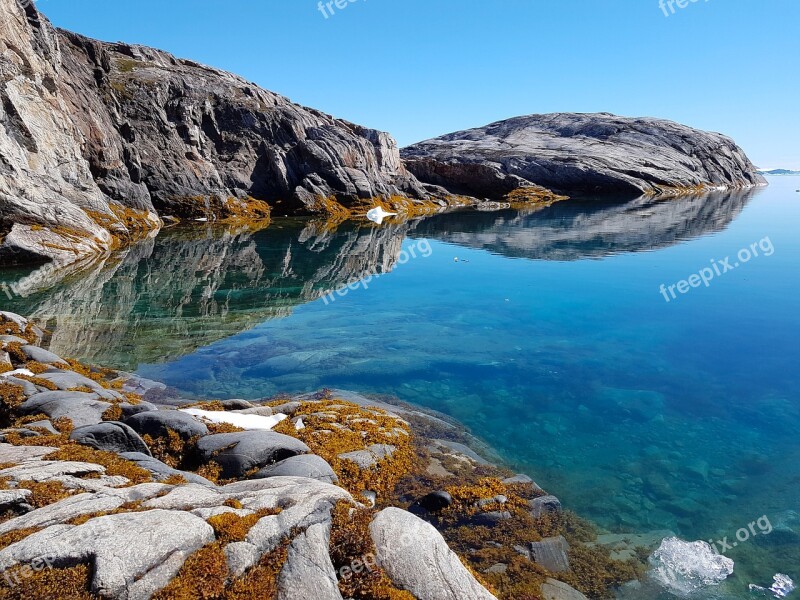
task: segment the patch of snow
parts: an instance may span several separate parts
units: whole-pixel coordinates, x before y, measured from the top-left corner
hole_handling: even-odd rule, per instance
[[[16,369],[16,370],[4,373],[0,373],[0,377],[6,377],[19,375],[23,375],[31,377],[35,377],[35,374],[31,371],[27,369]]]
[[[272,416],[264,416],[252,414],[244,414],[221,411],[209,411],[192,408],[180,410],[200,420],[215,423],[227,423],[246,430],[271,430],[279,423],[288,417],[286,414],[279,413]]]

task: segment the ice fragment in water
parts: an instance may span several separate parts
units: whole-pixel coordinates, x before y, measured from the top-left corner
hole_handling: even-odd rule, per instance
[[[768,589],[762,587],[754,584],[750,584],[749,589],[752,591],[762,592],[762,596],[768,596],[767,592],[769,592],[776,598],[785,598],[795,589],[795,585],[792,579],[786,575],[782,574],[776,574],[773,579],[774,579],[773,585]]]
[[[734,563],[731,559],[716,553],[708,543],[701,541],[687,542],[675,537],[663,539],[659,548],[651,555],[649,560],[651,567],[648,573],[650,577],[673,593],[681,597],[687,597],[693,593],[708,586],[717,585],[733,573]]]

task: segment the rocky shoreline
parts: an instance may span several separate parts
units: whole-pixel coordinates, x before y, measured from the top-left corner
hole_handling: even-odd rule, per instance
[[[61,358],[41,347],[48,334],[19,315],[0,312],[0,440],[0,571],[0,598],[52,597],[53,591],[69,589],[75,598],[196,598],[272,597],[277,598],[417,598],[424,600],[483,598],[556,600],[611,597],[613,588],[639,576],[643,557],[630,554],[613,560],[611,548],[597,543],[597,533],[527,477],[495,466],[474,451],[475,439],[447,417],[339,390],[250,402],[242,400],[189,401],[159,383]]]

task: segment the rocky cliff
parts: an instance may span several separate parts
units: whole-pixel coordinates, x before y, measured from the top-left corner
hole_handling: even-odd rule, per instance
[[[111,248],[159,227],[162,216],[218,220],[265,220],[272,213],[293,214],[338,210],[368,198],[402,196],[420,204],[432,194],[403,168],[395,141],[387,134],[359,126],[298,105],[231,74],[141,46],[104,43],[56,29],[28,1],[0,0],[0,257],[0,263],[53,260],[62,264]]]
[[[669,121],[650,118],[626,118],[608,114],[576,114],[561,113],[518,117],[474,129],[452,133],[405,148],[400,152],[406,165],[421,181],[443,186],[454,192],[476,196],[499,197],[522,186],[540,185],[560,193],[575,194],[611,193],[632,196],[677,193],[712,188],[742,188],[766,183],[742,150],[729,138],[720,134],[704,132]]]

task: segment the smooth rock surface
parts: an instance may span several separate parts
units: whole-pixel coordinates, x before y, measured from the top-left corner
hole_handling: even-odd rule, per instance
[[[316,455],[311,454],[291,457],[261,469],[250,478],[256,479],[280,476],[306,477],[333,484],[338,483],[338,478],[329,464],[323,459]]]
[[[139,452],[151,456],[150,450],[140,436],[131,428],[123,423],[109,421],[74,429],[70,435],[70,439],[87,446],[97,449],[119,453],[130,452]]]
[[[75,427],[80,427],[100,423],[104,412],[111,407],[110,403],[100,401],[98,395],[94,393],[59,391],[47,391],[30,396],[18,409],[24,414],[31,414],[44,413],[53,421],[63,417],[70,419]]]
[[[395,586],[408,591],[421,600],[487,600],[496,598],[483,588],[449,548],[439,532],[431,525],[408,512],[395,508],[387,508],[377,514],[370,526],[370,532],[376,547],[378,561]]]
[[[222,478],[242,477],[255,468],[262,468],[290,457],[311,452],[303,442],[291,437],[271,431],[246,431],[244,432],[209,435],[200,439],[196,445],[204,463],[214,461],[222,467]]]
[[[172,430],[185,440],[198,436],[207,436],[209,432],[206,425],[186,413],[176,410],[161,410],[159,411],[148,411],[135,414],[125,419],[125,423],[141,435],[149,435],[153,437],[164,437],[168,435],[168,430]]]
[[[328,551],[330,540],[330,530],[327,524],[320,523],[312,525],[303,533],[297,536],[290,545],[286,561],[278,577],[278,600],[295,600],[303,598],[318,600],[342,600],[342,596],[338,588],[337,576]]]
[[[406,166],[422,181],[443,186],[456,193],[497,198],[519,187],[537,185],[564,193],[614,193],[632,196],[700,186],[744,187],[765,184],[764,180],[742,150],[729,138],[721,134],[704,132],[666,120],[650,118],[625,118],[606,113],[586,114],[557,113],[517,117],[478,128],[452,133],[404,148],[401,153]]]

